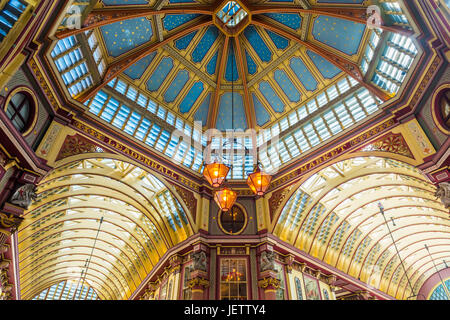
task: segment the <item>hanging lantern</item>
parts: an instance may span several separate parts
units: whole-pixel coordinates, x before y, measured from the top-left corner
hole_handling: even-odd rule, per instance
[[[237,198],[237,193],[228,188],[224,188],[220,190],[215,192],[215,195],[214,199],[219,207],[222,211],[226,212],[230,210],[234,204]]]
[[[203,175],[208,182],[215,188],[220,187],[220,186],[223,182],[228,174],[230,167],[227,166],[223,164],[214,162],[215,163],[207,164],[204,169],[203,174]]]
[[[257,167],[254,173],[249,174],[248,176],[247,183],[251,189],[255,194],[259,196],[263,196],[270,184],[272,177],[272,176],[261,171],[259,167]]]

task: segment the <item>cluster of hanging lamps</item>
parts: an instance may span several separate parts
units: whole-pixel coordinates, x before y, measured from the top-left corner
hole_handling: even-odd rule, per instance
[[[229,188],[223,185],[231,168],[222,163],[215,161],[212,163],[206,164],[203,171],[203,175],[210,185],[214,188],[220,188],[214,194],[214,200],[222,211],[226,212],[230,211],[237,199],[237,193]],[[253,192],[258,196],[263,196],[270,184],[272,176],[261,171],[259,161],[257,161],[254,172],[248,175],[247,183]],[[231,100],[232,106],[231,119],[233,128],[234,112],[234,82],[233,65],[232,68],[232,96]]]
[[[220,188],[214,194],[214,200],[222,211],[227,212],[232,208],[237,199],[237,193],[224,185],[225,180],[231,168],[222,163],[216,161],[206,165],[203,171],[203,175],[210,185],[215,188]],[[272,176],[260,170],[259,163],[255,167],[255,169],[253,173],[248,174],[247,183],[251,190],[258,196],[263,196],[269,187],[271,182]]]

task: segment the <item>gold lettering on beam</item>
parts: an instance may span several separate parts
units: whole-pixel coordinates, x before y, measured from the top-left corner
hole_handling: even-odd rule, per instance
[[[344,153],[350,149],[366,141],[374,136],[379,133],[395,125],[396,123],[393,118],[383,123],[356,137],[339,146],[317,158],[297,168],[276,180],[271,184],[271,188],[275,188],[287,182],[297,178],[302,174],[310,171],[319,166],[327,161],[336,157]]]

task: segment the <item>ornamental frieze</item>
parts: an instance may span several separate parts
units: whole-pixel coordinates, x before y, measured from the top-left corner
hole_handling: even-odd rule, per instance
[[[397,134],[392,133],[388,133],[388,134],[372,142],[357,151],[369,152],[372,151],[379,151],[388,152],[408,157],[414,160],[414,157],[406,141],[401,133]]]
[[[175,184],[172,184],[174,187],[176,191],[183,201],[190,212],[191,215],[194,221],[196,220],[197,203],[197,199],[195,198],[194,193],[187,190]]]
[[[88,153],[99,153],[104,152],[103,149],[91,141],[85,138],[78,134],[71,136],[67,136],[57,157],[55,161],[58,161],[71,156],[76,155]]]

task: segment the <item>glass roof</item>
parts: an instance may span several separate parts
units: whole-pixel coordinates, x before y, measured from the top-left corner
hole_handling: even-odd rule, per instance
[[[434,195],[435,187],[414,167],[398,161],[384,158],[367,157],[344,160],[328,167],[315,174],[299,185],[285,203],[274,225],[274,233],[282,239],[335,267],[398,299],[405,299],[412,295],[402,268],[378,205],[382,203],[386,218],[402,257],[416,294],[425,280],[433,273],[432,263],[424,247],[425,243],[437,253],[432,256],[439,260],[448,259],[448,251],[439,250],[450,246],[447,235],[450,227],[448,212]]]
[[[61,279],[79,277],[83,274],[84,284],[92,287],[100,299],[125,299],[129,297],[168,249],[192,235],[193,231],[188,213],[181,203],[159,179],[142,169],[122,161],[104,158],[75,161],[58,168],[46,177],[38,187],[38,197],[26,215],[26,223],[22,224],[18,233],[21,289],[21,298],[28,299],[42,295],[42,288],[48,288]]]
[[[98,300],[99,298],[93,288],[89,286],[85,285],[80,285],[80,280],[64,280],[44,290],[39,294],[35,296],[32,300]]]

